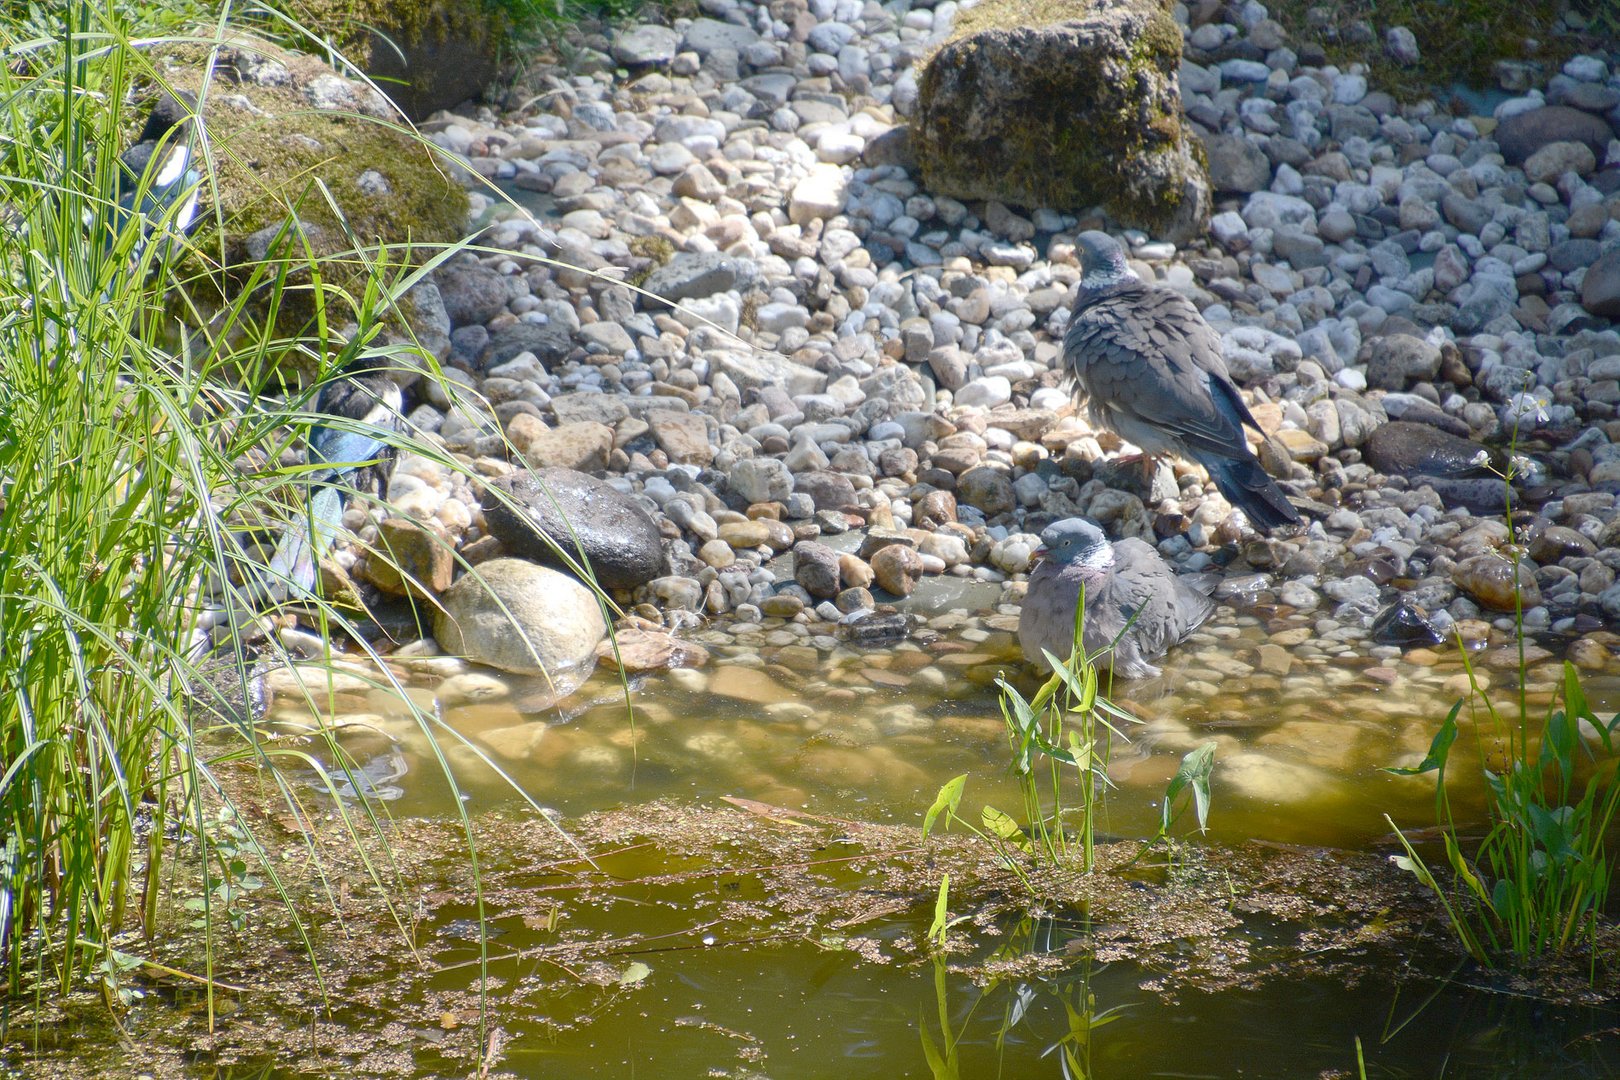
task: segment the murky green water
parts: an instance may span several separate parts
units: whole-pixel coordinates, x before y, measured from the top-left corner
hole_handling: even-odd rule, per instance
[[[466,807],[545,833],[505,778],[568,818],[655,802],[756,822],[728,797],[805,814],[762,829],[811,837],[791,855],[705,837],[686,850],[668,840],[603,846],[589,888],[574,867],[517,856],[509,838],[487,849],[489,967],[501,1069],[515,1077],[1355,1077],[1355,1039],[1365,1045],[1369,1076],[1590,1077],[1620,1075],[1620,1009],[1547,1005],[1527,985],[1482,987],[1439,936],[1409,925],[1407,953],[1380,942],[1381,899],[1340,906],[1305,896],[1311,864],[1381,866],[1390,848],[1384,814],[1413,829],[1433,824],[1433,785],[1380,772],[1380,766],[1417,761],[1466,679],[1447,652],[1268,650],[1290,627],[1223,608],[1215,623],[1171,658],[1161,679],[1117,687],[1115,696],[1142,720],[1115,749],[1104,832],[1127,839],[1153,832],[1165,783],[1190,748],[1217,743],[1210,835],[1195,849],[1285,853],[1292,870],[1211,868],[1190,889],[1230,923],[1180,930],[1172,918],[1145,949],[1137,926],[1077,903],[1037,904],[1008,889],[953,894],[952,949],[930,962],[925,940],[940,872],[914,828],[942,782],[967,772],[966,816],[987,802],[1019,814],[993,678],[1006,671],[1028,694],[1036,681],[1018,662],[1010,612],[935,621],[935,632],[890,648],[863,649],[780,624],[697,632],[713,654],[707,666],[632,678],[629,710],[622,683],[604,671],[556,705],[539,683],[472,672],[442,679],[399,665],[422,712],[466,743],[441,738]],[[387,796],[395,819],[451,819],[456,799],[416,718],[383,693],[349,683],[331,701],[344,744],[364,766],[358,781]],[[464,935],[476,910],[460,899],[429,903],[415,936],[426,960],[412,1002],[461,1002],[459,1027],[476,1022],[463,1005],[478,985],[478,942]],[[437,1056],[442,1031],[420,1019],[388,1025],[388,1067],[362,1051],[323,1051],[341,1075],[465,1075],[465,1059]],[[308,1059],[274,1054],[222,1068],[197,1054],[186,1076],[311,1075]],[[891,856],[869,857],[856,822],[904,826],[910,877],[885,878]],[[383,991],[370,1006],[337,1006],[332,1021],[363,1046],[388,1008]],[[291,734],[314,716],[285,693],[273,700],[272,729]],[[1600,672],[1586,682],[1601,712],[1620,704],[1620,679]],[[154,1000],[128,1026],[161,1042],[168,1018]],[[1515,676],[1487,651],[1478,661],[1506,702]],[[1555,668],[1546,665],[1529,679],[1533,709],[1545,707]],[[414,970],[402,954],[377,966],[378,986]],[[1250,902],[1270,889],[1275,906]]]

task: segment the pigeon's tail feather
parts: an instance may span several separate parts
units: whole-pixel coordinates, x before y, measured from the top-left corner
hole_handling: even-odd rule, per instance
[[[1223,458],[1201,461],[1215,482],[1218,489],[1234,506],[1244,511],[1250,520],[1258,529],[1269,530],[1287,524],[1300,524],[1300,514],[1254,457],[1248,456],[1244,458]]]
[[[298,519],[289,522],[268,564],[271,593],[279,598],[308,596],[312,594],[318,560],[335,534],[342,517],[343,500],[341,491],[333,486],[322,486],[312,498],[308,520]]]

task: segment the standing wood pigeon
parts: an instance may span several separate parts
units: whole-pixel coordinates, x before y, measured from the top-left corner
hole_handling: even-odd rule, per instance
[[[310,464],[328,466],[314,475],[317,485],[306,515],[289,522],[269,562],[273,595],[308,596],[313,589],[318,561],[341,524],[345,494],[364,485],[380,489],[385,486],[393,452],[388,437],[400,428],[402,392],[391,376],[386,358],[361,356],[321,389],[314,410],[326,418],[312,426],[308,439]]]
[[[1259,429],[1228,374],[1219,338],[1188,299],[1168,288],[1143,283],[1128,267],[1119,244],[1104,232],[1087,231],[1077,238],[1083,273],[1072,318],[1064,339],[1063,359],[1081,394],[1087,398],[1090,420],[1137,445],[1150,455],[1173,453],[1203,465],[1223,495],[1261,530],[1301,521],[1298,513],[1246,446],[1243,424]]]
[[[1083,586],[1085,609],[1081,643],[1085,653],[1124,678],[1158,677],[1160,669],[1152,663],[1203,623],[1217,606],[1207,594],[1217,579],[1215,575],[1177,575],[1151,545],[1132,537],[1111,544],[1099,527],[1087,519],[1075,517],[1054,522],[1040,534],[1042,560],[1031,573],[1019,621],[1019,639],[1025,657],[1044,669],[1051,667],[1042,650],[1064,661],[1071,655],[1076,611]]]

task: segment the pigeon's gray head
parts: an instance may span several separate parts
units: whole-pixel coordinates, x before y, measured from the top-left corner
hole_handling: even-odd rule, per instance
[[[1044,557],[1057,564],[1065,566],[1076,563],[1094,569],[1103,569],[1112,564],[1114,558],[1112,546],[1099,526],[1086,519],[1075,517],[1060,520],[1048,526],[1040,535]]]
[[[1092,230],[1082,233],[1076,240],[1076,250],[1080,260],[1083,274],[1082,286],[1089,289],[1111,285],[1134,277],[1128,266],[1122,249],[1118,242],[1104,232]]]

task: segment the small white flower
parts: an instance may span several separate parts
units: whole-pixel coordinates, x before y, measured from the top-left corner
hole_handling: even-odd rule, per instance
[[[1488,452],[1482,449],[1475,454],[1471,460],[1471,464],[1477,467],[1487,465],[1491,462]]]

